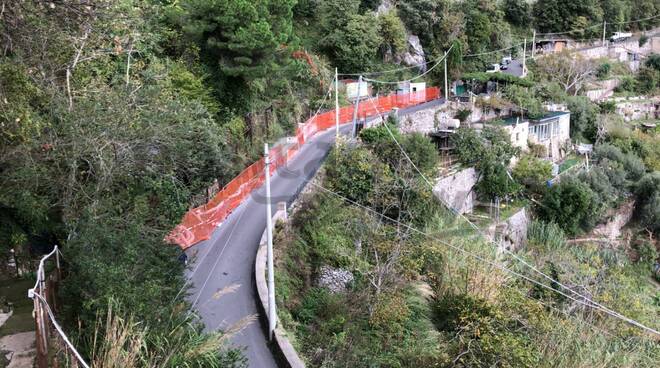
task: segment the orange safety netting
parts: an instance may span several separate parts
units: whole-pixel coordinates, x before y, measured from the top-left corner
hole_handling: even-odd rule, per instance
[[[209,239],[214,229],[257,188],[264,182],[264,159],[262,158],[248,167],[232,180],[207,203],[199,207],[191,209],[185,214],[181,223],[166,237],[166,241],[178,244],[181,248],[185,249],[201,241]],[[335,126],[335,109],[327,112],[316,115],[297,129],[295,142],[274,147],[269,152],[271,163],[270,171],[271,175],[290,160],[305,143],[317,133]],[[403,108],[413,106],[436,99],[441,96],[439,88],[435,87],[408,94],[394,94],[374,99],[370,102],[361,102],[357,116],[363,118],[389,112],[394,108]],[[354,106],[348,106],[339,109],[339,123],[344,124],[352,121]]]

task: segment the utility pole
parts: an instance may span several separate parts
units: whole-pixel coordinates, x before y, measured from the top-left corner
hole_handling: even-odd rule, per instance
[[[601,46],[603,46],[605,45],[606,33],[606,21],[604,21],[603,24],[603,28],[602,41]]]
[[[531,55],[533,60],[535,57],[535,49],[536,35],[536,31],[534,28],[533,32],[532,49]]]
[[[266,194],[266,211],[267,233],[267,271],[268,277],[267,281],[268,285],[268,309],[269,331],[269,340],[272,341],[273,334],[275,329],[277,316],[276,313],[275,299],[274,280],[273,251],[272,228],[271,198],[270,183],[270,164],[268,143],[264,143],[264,150],[265,172]]]
[[[356,137],[357,131],[357,125],[358,112],[359,108],[361,91],[362,75],[360,75],[358,81],[357,93],[357,97],[354,106],[353,119],[352,123],[353,123],[352,137]]]
[[[522,72],[522,77],[525,77],[526,75],[526,38],[524,39],[523,48],[523,55]]]
[[[337,142],[339,135],[339,112],[338,91],[338,70],[339,69],[335,68],[335,113],[336,133],[336,142]]]
[[[449,100],[448,80],[447,61],[447,57],[448,53],[446,50],[444,53],[444,78],[445,98],[446,102],[450,101]]]

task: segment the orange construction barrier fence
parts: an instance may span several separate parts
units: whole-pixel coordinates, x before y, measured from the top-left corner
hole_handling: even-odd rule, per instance
[[[184,216],[180,224],[175,227],[165,240],[179,245],[184,250],[199,242],[210,238],[214,229],[256,189],[264,183],[264,159],[262,158],[248,167],[223,187],[208,203],[188,211]],[[271,162],[271,175],[293,158],[300,148],[317,133],[335,126],[335,109],[314,116],[297,129],[295,143],[277,146],[270,150],[269,155]],[[390,112],[394,108],[403,108],[417,105],[437,99],[441,97],[440,88],[432,87],[422,91],[406,94],[393,94],[373,99],[369,102],[364,101],[360,103],[358,117],[363,118]],[[347,106],[339,109],[339,121],[341,125],[352,121],[354,106]]]

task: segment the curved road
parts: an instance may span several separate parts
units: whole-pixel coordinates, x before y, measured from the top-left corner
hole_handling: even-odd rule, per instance
[[[226,329],[235,323],[248,316],[257,314],[256,295],[253,272],[257,249],[266,224],[264,195],[265,187],[256,191],[229,216],[214,232],[211,238],[190,248],[186,252],[191,260],[186,278],[193,284],[188,298],[198,312],[207,331]],[[272,210],[275,211],[277,202],[292,200],[298,193],[298,189],[315,174],[332,146],[335,139],[334,128],[317,135],[304,145],[287,166],[287,170],[280,170],[271,177]],[[259,320],[256,319],[232,338],[232,345],[244,348],[250,367],[260,368],[277,367]],[[444,100],[440,99],[398,111],[400,116],[406,115],[416,111],[442,104]],[[352,126],[348,124],[341,127],[341,132],[345,134],[350,132]]]

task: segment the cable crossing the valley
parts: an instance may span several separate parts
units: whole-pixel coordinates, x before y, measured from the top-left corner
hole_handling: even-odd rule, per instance
[[[652,328],[646,326],[593,300],[592,299],[573,290],[559,281],[544,273],[509,250],[505,248],[500,248],[506,253],[536,273],[566,290],[577,297],[587,300],[589,304],[569,296],[557,289],[551,287],[550,289],[570,299],[590,307],[601,311],[609,315],[624,321],[630,324],[660,336],[660,332]],[[400,151],[417,172],[432,190],[434,186],[414,163],[398,141],[387,124],[383,124]],[[497,250],[500,246],[489,239],[478,226],[443,200],[440,198],[440,202],[453,213],[465,221],[487,241],[496,246]],[[534,283],[540,286],[546,287],[547,286],[525,276],[526,280]],[[378,111],[371,98],[370,101],[374,107]],[[521,275],[514,272],[513,270],[514,274]]]

